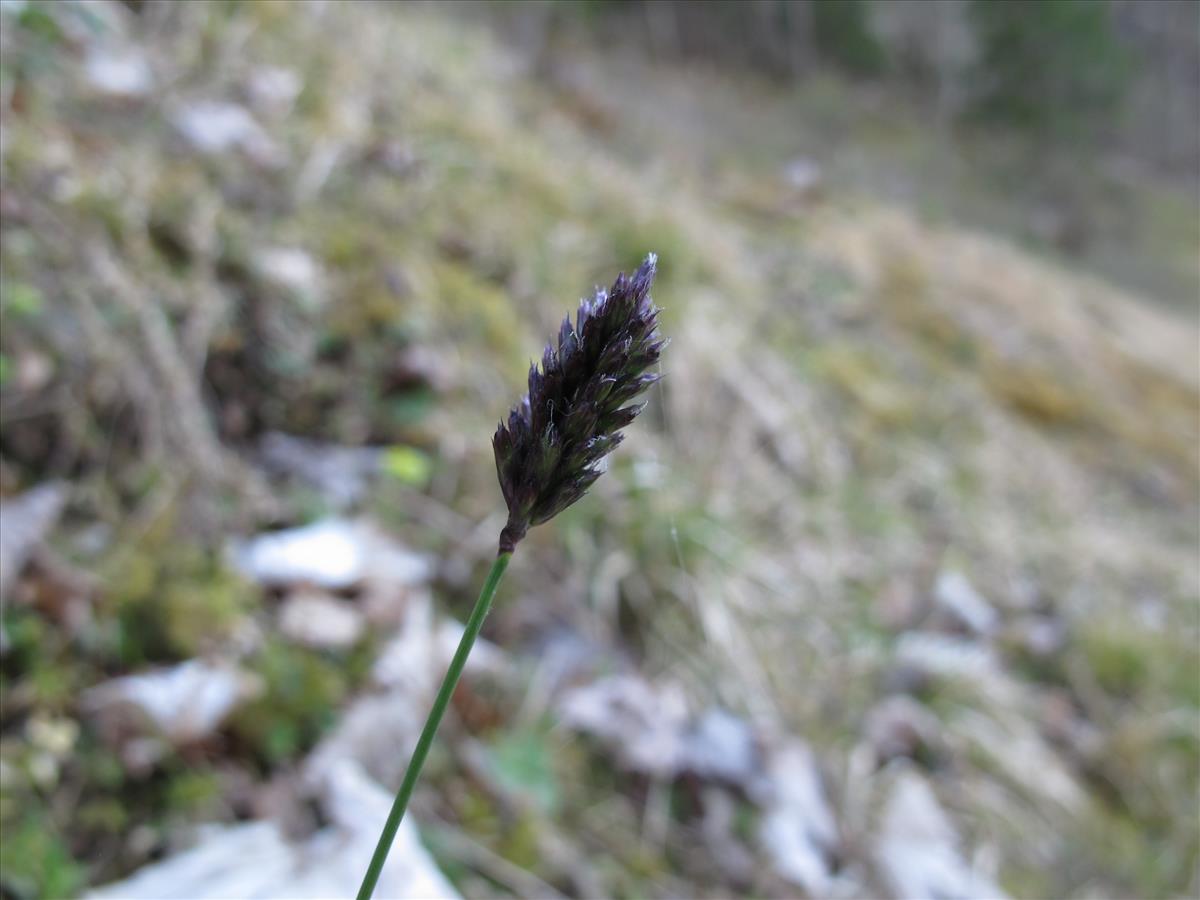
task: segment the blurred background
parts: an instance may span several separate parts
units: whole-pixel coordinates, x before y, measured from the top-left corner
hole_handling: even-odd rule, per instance
[[[1198,894],[1200,764],[1200,6],[1191,0],[592,2],[566,3],[130,2],[0,1],[0,596],[0,895],[13,899],[351,896],[505,521],[489,440],[564,311],[656,251],[667,348],[661,385],[591,495],[521,544],[439,737],[378,897],[1178,897]]]

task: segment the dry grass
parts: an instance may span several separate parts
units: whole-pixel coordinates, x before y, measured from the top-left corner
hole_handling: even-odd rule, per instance
[[[1007,657],[1001,685],[933,684],[923,696],[947,735],[948,754],[933,779],[974,846],[996,856],[1000,882],[1017,895],[1174,894],[1195,891],[1196,686],[1169,670],[1197,673],[1198,328],[1111,287],[1037,260],[998,240],[924,224],[909,214],[833,195],[760,212],[772,190],[728,193],[743,171],[738,133],[718,134],[719,162],[676,151],[647,120],[682,113],[651,83],[625,106],[586,79],[573,95],[547,89],[483,34],[418,11],[353,4],[225,9],[199,3],[156,12],[138,25],[169,85],[133,128],[122,111],[83,104],[72,60],[33,87],[26,111],[5,110],[4,198],[19,211],[5,227],[5,277],[37,286],[54,317],[18,326],[59,363],[53,383],[32,400],[6,387],[5,405],[43,403],[78,467],[77,515],[123,525],[159,508],[162,492],[223,483],[227,494],[186,539],[226,522],[259,519],[227,460],[249,447],[230,422],[249,414],[266,427],[314,431],[334,441],[418,442],[440,460],[430,502],[480,524],[478,533],[433,538],[421,518],[377,504],[411,541],[477,569],[499,526],[487,435],[517,389],[539,336],[587,286],[654,249],[663,262],[657,295],[671,339],[661,390],[594,497],[523,544],[494,628],[517,649],[563,623],[652,677],[677,678],[696,703],[721,703],[769,734],[802,734],[819,751],[842,822],[850,883],[876,890],[868,853],[890,772],[864,767],[863,715],[881,698],[897,656],[888,598],[926,597],[939,570],[960,569],[1014,623],[1030,602],[1066,624],[1070,637],[1051,673],[1030,675]],[[650,799],[570,740],[555,759],[571,782],[561,819],[536,825],[595,863],[606,892],[662,895],[724,889],[683,814],[655,846]],[[260,172],[238,160],[179,157],[163,115],[192,96],[236,95],[254,67],[269,62],[297,68],[306,83],[295,114],[270,126],[290,157],[282,171]],[[464,832],[514,885],[512,863],[551,879],[545,840],[506,833],[469,784],[433,767]],[[374,388],[399,340],[427,349],[450,376],[433,413],[414,426],[389,420],[393,406]],[[244,272],[265,245],[297,244],[318,258],[328,279],[324,307],[273,299]],[[1100,733],[1101,749],[1084,759],[1048,738],[1043,704],[1064,694]],[[54,473],[14,436],[6,446],[5,481]],[[146,225],[158,212],[188,249],[182,267],[155,250]],[[244,367],[246,388],[214,391],[198,376],[223,359]],[[45,144],[60,148],[70,190],[46,194]],[[389,174],[369,161],[391,144],[412,155],[411,169]],[[317,348],[333,338],[347,345],[350,362],[327,361]],[[130,407],[133,441],[113,434]],[[759,892],[784,889],[767,875]]]

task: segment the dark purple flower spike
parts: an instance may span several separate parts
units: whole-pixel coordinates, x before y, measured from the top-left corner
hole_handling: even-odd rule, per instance
[[[647,370],[656,363],[666,342],[657,331],[658,312],[649,293],[656,271],[656,256],[652,253],[631,277],[620,274],[609,291],[598,290],[592,299],[582,301],[573,327],[569,315],[564,319],[556,342],[546,346],[540,367],[531,364],[527,393],[495,432],[493,445],[499,481],[510,515],[499,540],[500,553],[511,553],[530,527],[546,521],[581,498],[603,470],[599,463],[624,437],[619,431],[635,418],[645,403],[626,405],[661,377]]]

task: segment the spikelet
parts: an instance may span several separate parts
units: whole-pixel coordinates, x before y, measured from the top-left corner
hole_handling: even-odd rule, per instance
[[[599,290],[592,299],[582,301],[573,327],[569,315],[564,319],[556,341],[546,346],[540,367],[531,364],[527,393],[493,435],[493,446],[499,482],[510,514],[499,543],[500,553],[511,553],[530,526],[545,522],[581,498],[602,472],[601,460],[623,440],[620,430],[631,422],[646,404],[631,402],[661,376],[648,370],[657,362],[666,342],[657,331],[658,312],[649,293],[658,262],[652,253],[630,278],[621,272],[609,291]]]

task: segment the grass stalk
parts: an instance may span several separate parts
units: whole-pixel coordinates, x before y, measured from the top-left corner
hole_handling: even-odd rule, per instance
[[[470,652],[491,606],[497,588],[511,557],[511,553],[500,553],[493,564],[466,625],[462,637],[435,699],[433,705],[417,743],[366,873],[357,895],[357,900],[370,900],[438,728],[463,671]]]

